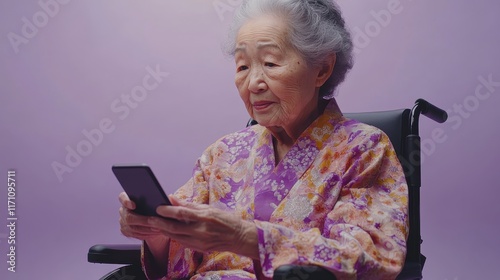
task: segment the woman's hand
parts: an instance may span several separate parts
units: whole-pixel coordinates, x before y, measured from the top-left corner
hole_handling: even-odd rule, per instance
[[[230,213],[205,205],[183,202],[172,196],[168,197],[174,206],[161,206],[157,208],[157,213],[168,219],[164,219],[157,217],[149,217],[148,224],[156,230],[187,247],[200,252],[217,251],[228,251],[255,259],[258,259],[258,243],[257,230],[254,224]]]
[[[120,214],[120,229],[123,235],[129,237],[144,240],[147,244],[157,264],[163,265],[167,262],[168,252],[169,238],[163,234],[155,227],[153,227],[148,223],[149,217],[136,214],[133,211],[136,206],[134,202],[130,200],[126,193],[122,192],[119,196],[119,199],[121,206],[119,210]]]
[[[141,240],[149,240],[156,239],[162,235],[157,228],[151,227],[148,221],[148,217],[146,216],[139,215],[133,212],[136,207],[135,203],[131,201],[125,192],[119,194],[119,199],[121,206],[119,210],[120,214],[120,229],[123,235],[127,237],[135,238]]]

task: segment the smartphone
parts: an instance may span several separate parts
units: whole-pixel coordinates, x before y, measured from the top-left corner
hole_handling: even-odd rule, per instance
[[[136,204],[136,209],[133,211],[138,214],[146,216],[159,216],[156,212],[157,207],[163,205],[172,205],[169,200],[151,169],[150,167],[144,164],[139,165],[113,165],[112,170],[124,190],[132,201]]]

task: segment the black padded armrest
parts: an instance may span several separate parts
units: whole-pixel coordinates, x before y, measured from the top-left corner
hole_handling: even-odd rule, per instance
[[[421,255],[421,263],[413,262],[406,261],[402,270],[396,279],[397,280],[418,280],[423,278],[422,275],[423,265],[425,261],[425,256]]]
[[[88,262],[93,263],[120,264],[128,264],[139,265],[141,264],[140,253],[141,245],[139,244],[127,245],[123,244],[117,245],[111,245],[107,244],[105,245],[95,245],[89,248],[88,255]]]
[[[324,268],[317,266],[311,266],[289,265],[284,265],[279,267],[274,271],[273,280],[286,280],[311,279],[332,280],[336,280],[336,278],[331,272]]]

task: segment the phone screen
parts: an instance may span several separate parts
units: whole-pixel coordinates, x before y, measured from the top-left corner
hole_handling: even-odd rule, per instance
[[[149,166],[145,165],[115,165],[111,168],[114,174],[129,197],[136,205],[135,212],[141,215],[150,216],[159,216],[156,212],[156,208],[161,205],[171,205],[171,204]]]

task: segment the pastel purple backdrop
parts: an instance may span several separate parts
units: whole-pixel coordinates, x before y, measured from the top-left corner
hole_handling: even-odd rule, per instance
[[[204,148],[221,136],[244,127],[248,117],[233,83],[234,62],[222,54],[221,49],[237,0],[145,1],[114,0],[96,1],[41,0],[37,1],[1,1],[0,6],[0,127],[2,134],[0,149],[0,279],[97,279],[116,266],[88,264],[86,258],[87,249],[95,243],[136,243],[120,235],[118,224],[118,193],[122,190],[110,170],[114,163],[147,163],[152,167],[167,192],[171,193],[190,177],[193,164]],[[339,90],[338,101],[344,112],[386,110],[411,106],[416,99],[422,97],[449,111],[451,120],[443,125],[421,118],[421,135],[426,144],[423,156],[422,219],[423,252],[428,258],[424,271],[425,279],[500,279],[497,267],[500,259],[500,213],[498,176],[500,81],[499,60],[500,38],[498,34],[500,2],[493,0],[466,1],[398,0],[342,1],[340,3],[355,38],[357,50],[355,67]],[[17,182],[16,205],[16,273],[8,272],[7,169],[15,169]],[[119,98],[133,92],[136,96],[129,100]],[[149,79],[150,71],[163,72]]]

